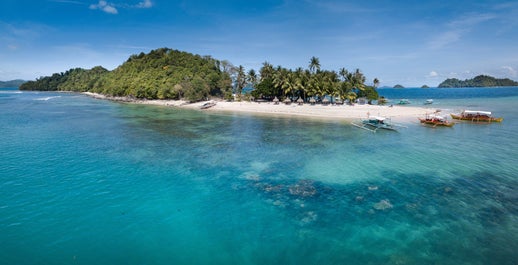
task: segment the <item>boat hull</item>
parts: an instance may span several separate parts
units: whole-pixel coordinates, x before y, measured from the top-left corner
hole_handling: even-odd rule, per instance
[[[460,115],[454,114],[450,114],[453,119],[470,121],[475,122],[502,122],[503,120],[503,118],[501,117],[497,118],[484,116],[474,117],[467,117]]]
[[[450,122],[445,122],[429,120],[420,118],[419,119],[422,124],[429,125],[434,127],[439,126],[447,127],[451,127],[456,123]]]

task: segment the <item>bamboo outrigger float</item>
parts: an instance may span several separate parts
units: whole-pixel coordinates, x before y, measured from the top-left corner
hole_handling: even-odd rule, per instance
[[[492,113],[488,111],[469,110],[465,110],[459,114],[450,114],[453,119],[470,121],[475,122],[502,122],[503,118],[502,117],[498,117],[498,118],[492,116]]]

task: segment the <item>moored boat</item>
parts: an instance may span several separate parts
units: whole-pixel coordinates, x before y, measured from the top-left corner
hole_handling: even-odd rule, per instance
[[[212,101],[211,101],[204,103],[201,107],[200,105],[200,109],[207,109],[212,107],[216,105],[216,102]]]
[[[410,101],[407,99],[400,99],[400,101],[396,104],[403,105],[410,104]]]
[[[492,113],[488,111],[469,110],[465,110],[458,114],[451,114],[452,119],[465,120],[475,122],[502,122],[503,118],[502,117],[498,117],[498,118],[492,116]]]
[[[436,114],[427,114],[425,118],[418,118],[422,124],[423,124],[429,125],[433,127],[440,126],[451,127],[455,124],[453,122],[446,120],[448,119],[444,116]]]
[[[423,103],[426,105],[434,104],[433,103],[433,99],[428,99]]]
[[[367,130],[372,132],[376,132],[379,129],[389,130],[396,131],[396,126],[399,126],[392,123],[391,122],[389,118],[387,118],[379,116],[369,116],[368,118],[361,121],[361,124],[353,123],[351,124],[359,128]]]

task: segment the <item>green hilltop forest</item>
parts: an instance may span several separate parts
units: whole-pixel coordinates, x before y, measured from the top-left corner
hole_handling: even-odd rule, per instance
[[[221,69],[224,63],[207,56],[204,57],[166,48],[159,48],[147,54],[142,53],[130,56],[128,60],[111,72],[100,66],[87,70],[79,68],[71,69],[63,73],[56,73],[51,76],[42,77],[34,81],[30,81],[21,85],[19,90],[67,91],[93,92],[111,96],[125,96],[146,99],[177,99],[185,97],[191,100],[198,100],[213,95],[222,95],[230,93],[231,80],[229,74]]]
[[[295,99],[300,97],[306,101],[310,98],[322,99],[326,96],[348,99],[352,101],[359,97],[365,97],[369,100],[374,100],[378,98],[376,87],[380,82],[375,78],[373,82],[374,86],[365,85],[365,77],[358,68],[352,73],[343,68],[338,72],[333,71],[321,70],[318,58],[312,56],[308,69],[297,68],[296,70],[287,69],[280,66],[275,67],[267,62],[263,63],[258,75],[253,68],[246,72],[243,66],[236,67],[227,61],[220,61],[208,56],[202,56],[166,48],[160,48],[149,52],[130,56],[128,60],[111,72],[100,66],[89,69],[74,68],[62,73],[58,73],[22,84],[19,90],[63,91],[92,92],[112,96],[126,97],[142,99],[185,99],[191,101],[198,101],[213,97],[223,98],[228,100],[233,99],[233,93],[241,96],[244,87],[253,87],[250,96],[257,98],[270,99],[277,97],[282,99],[288,97]]]
[[[463,81],[455,78],[451,78],[447,79],[441,83],[440,83],[438,87],[446,88],[451,87],[457,88],[460,87],[490,87],[513,86],[518,86],[518,82],[516,82],[507,78],[503,79],[498,79],[490,76],[484,75],[479,75],[472,79],[467,79]]]

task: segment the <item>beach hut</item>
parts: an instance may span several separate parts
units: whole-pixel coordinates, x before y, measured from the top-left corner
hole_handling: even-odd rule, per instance
[[[297,100],[298,105],[303,105],[304,101],[300,96]]]
[[[322,104],[324,105],[328,105],[330,101],[329,100],[327,97],[324,97],[323,101],[322,99]]]
[[[279,100],[276,96],[273,100],[273,101],[275,105],[279,104]]]
[[[311,99],[309,101],[311,105],[315,105],[316,101],[312,96]]]
[[[283,102],[287,105],[291,104],[292,101],[291,100],[289,97],[286,97]]]

